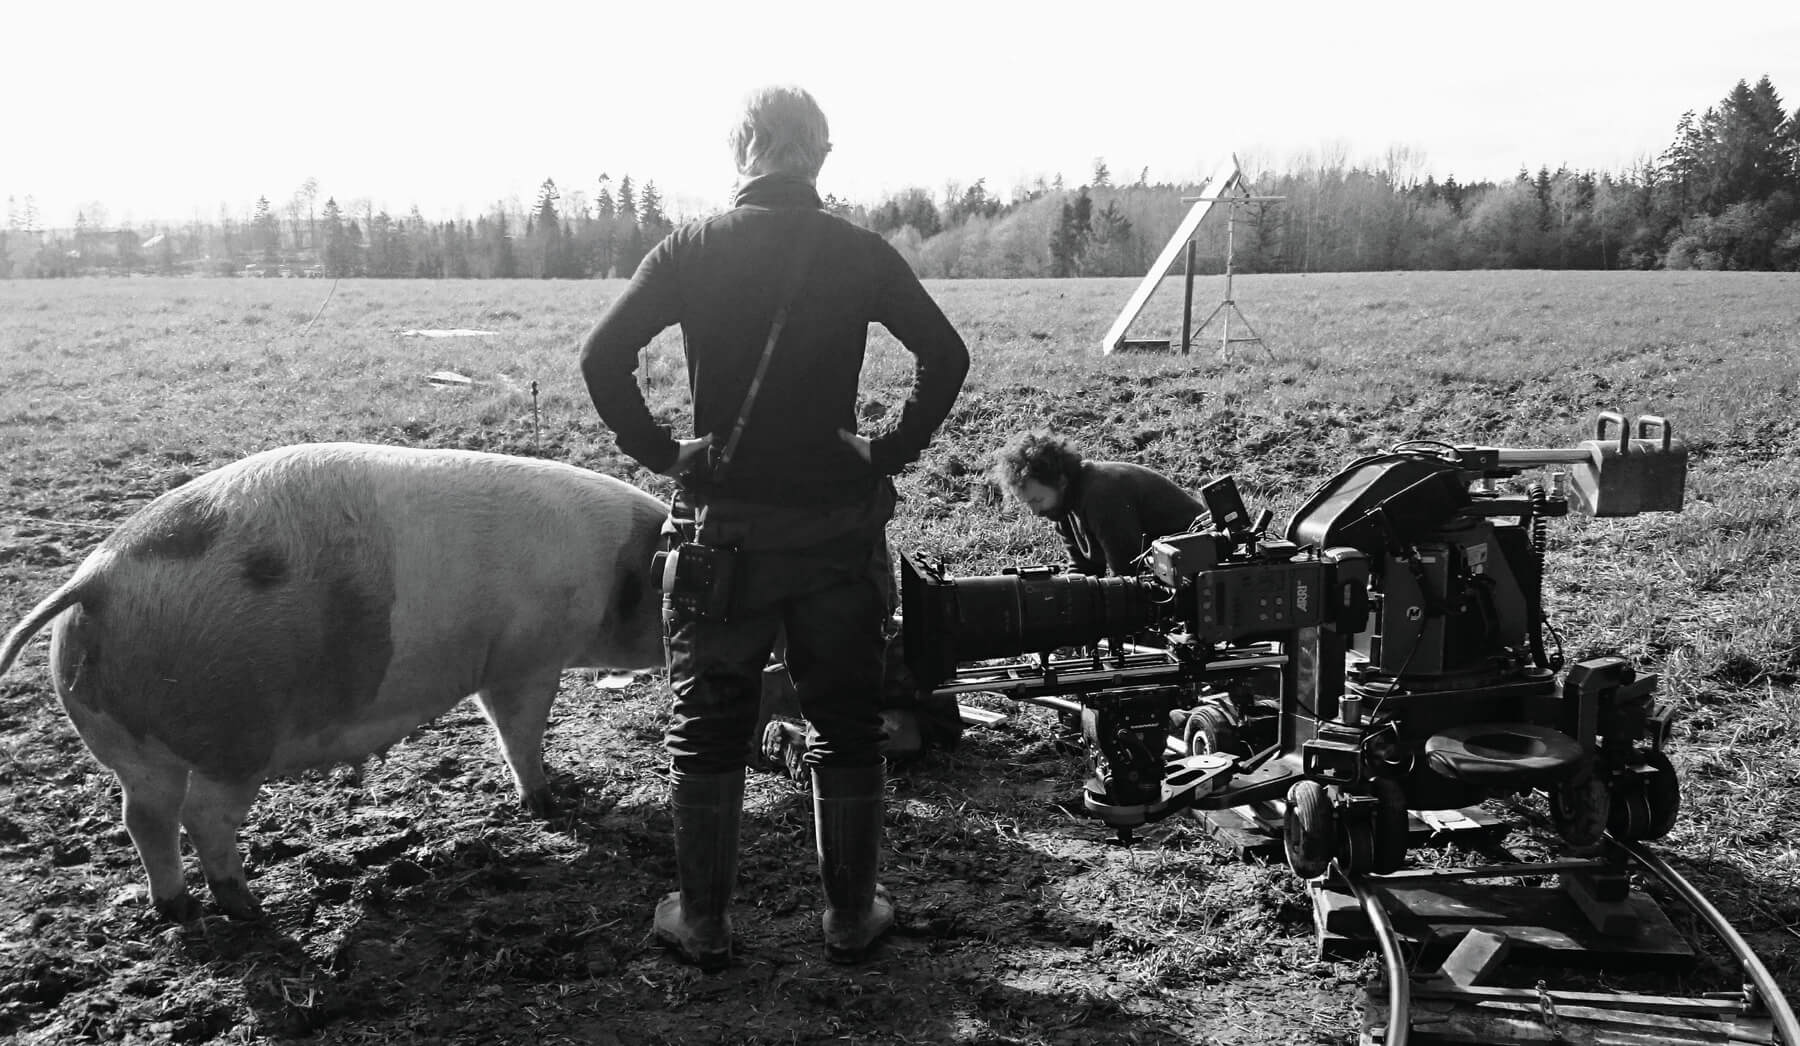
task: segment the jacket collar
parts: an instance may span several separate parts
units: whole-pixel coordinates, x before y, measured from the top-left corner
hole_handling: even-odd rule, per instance
[[[1090,464],[1084,460],[1074,472],[1066,476],[1066,482],[1055,518],[1062,519],[1078,518],[1083,491],[1084,483]]]
[[[815,187],[804,179],[788,174],[769,174],[750,179],[739,187],[734,201],[736,206],[793,207],[822,208],[822,201]]]

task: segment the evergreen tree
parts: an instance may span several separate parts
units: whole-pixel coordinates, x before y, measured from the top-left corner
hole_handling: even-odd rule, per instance
[[[251,225],[252,250],[259,253],[264,264],[273,265],[279,261],[279,225],[266,196],[259,196],[256,205]]]
[[[560,220],[556,204],[561,198],[553,179],[547,177],[540,186],[535,209],[535,217],[540,226],[545,223],[556,223]]]
[[[1719,109],[1706,204],[1707,211],[1717,214],[1733,204],[1764,201],[1786,181],[1786,160],[1782,147],[1782,126],[1784,119],[1781,99],[1765,75],[1753,89],[1741,79]]]
[[[974,218],[991,218],[997,215],[1000,210],[1000,202],[989,194],[985,186],[985,178],[979,178],[950,203],[946,220],[950,226],[960,225]]]
[[[1052,261],[1051,275],[1058,277],[1070,277],[1082,274],[1083,261],[1091,234],[1092,201],[1087,187],[1083,185],[1074,201],[1062,203],[1059,221],[1051,236],[1050,250]]]
[[[653,180],[646,182],[641,192],[638,203],[639,222],[645,229],[647,240],[660,239],[672,226],[663,209],[662,199]]]
[[[1679,218],[1692,212],[1707,192],[1708,162],[1711,147],[1693,111],[1689,110],[1682,115],[1676,128],[1675,141],[1661,154],[1660,161],[1662,207]],[[1710,108],[1706,114],[1706,123],[1710,124],[1717,118]]]
[[[1132,274],[1135,267],[1132,255],[1132,224],[1119,207],[1116,199],[1109,200],[1100,211],[1092,216],[1092,230],[1083,265],[1084,274],[1099,276],[1119,276]]]
[[[914,229],[922,239],[929,239],[943,230],[943,223],[930,193],[923,188],[914,187],[904,190],[900,195],[887,197],[870,215],[871,229],[885,236],[907,227]]]
[[[1466,191],[1465,187],[1458,183],[1453,175],[1448,175],[1438,190],[1438,196],[1448,207],[1453,215],[1460,220],[1463,215],[1463,202]]]
[[[1094,163],[1091,184],[1095,189],[1111,188],[1111,180],[1110,171],[1103,158],[1096,157]]]
[[[615,216],[616,209],[613,197],[608,187],[611,178],[603,172],[598,178],[599,188],[596,198],[596,217],[603,221],[610,219]]]
[[[349,237],[344,226],[342,212],[334,197],[327,197],[320,220],[323,239],[323,275],[333,278],[340,278],[352,275],[354,268],[354,258]]]
[[[617,200],[617,212],[618,216],[629,221],[634,224],[638,221],[637,204],[634,186],[629,175],[625,175],[620,182]]]
[[[412,275],[411,260],[406,249],[404,233],[384,209],[374,215],[369,226],[369,246],[367,275],[379,278],[394,278]]]
[[[557,208],[560,196],[553,179],[547,179],[541,184],[535,211],[528,219],[526,239],[532,247],[541,278],[563,278],[569,275],[562,225]]]
[[[304,245],[305,249],[317,250],[318,246],[317,218],[315,209],[316,199],[319,189],[317,178],[308,176],[296,191],[296,200],[303,204],[307,217],[307,234]],[[297,248],[301,246],[297,229],[295,238]]]
[[[1552,178],[1547,166],[1541,166],[1539,172],[1532,181],[1533,190],[1539,205],[1539,229],[1548,229],[1550,225]]]
[[[496,205],[495,220],[490,225],[494,254],[494,277],[507,279],[516,278],[518,274],[518,268],[511,236],[508,230],[504,206]]]

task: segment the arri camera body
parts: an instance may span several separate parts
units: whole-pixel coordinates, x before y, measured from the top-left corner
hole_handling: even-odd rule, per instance
[[[1303,876],[1320,875],[1334,858],[1353,870],[1392,870],[1404,863],[1410,810],[1452,810],[1498,794],[1542,789],[1559,833],[1572,844],[1591,845],[1609,830],[1623,838],[1650,839],[1669,831],[1679,806],[1679,789],[1663,748],[1669,716],[1654,700],[1656,678],[1613,656],[1566,667],[1542,599],[1548,523],[1575,508],[1602,517],[1681,509],[1686,453],[1663,419],[1604,413],[1581,446],[1533,451],[1415,441],[1353,462],[1311,493],[1279,537],[1266,536],[1270,513],[1250,517],[1230,476],[1202,488],[1207,525],[1155,540],[1133,576],[1094,578],[1034,566],[983,577],[955,577],[920,555],[901,558],[906,659],[920,683],[942,693],[988,692],[1055,708],[1080,729],[1089,768],[1084,805],[1128,838],[1131,828],[1186,808],[1279,807],[1289,863]],[[1530,471],[1548,469],[1550,480],[1503,491]]]

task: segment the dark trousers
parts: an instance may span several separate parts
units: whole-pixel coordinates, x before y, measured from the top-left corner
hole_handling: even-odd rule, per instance
[[[779,633],[786,633],[786,660],[802,712],[817,734],[804,759],[814,767],[862,767],[880,764],[883,733],[880,715],[884,652],[884,627],[889,611],[886,540],[879,535],[841,538],[804,549],[740,552],[733,609],[729,622],[701,620],[679,612],[664,614],[674,708],[664,743],[677,772],[722,774],[742,767],[759,720],[762,674]]]

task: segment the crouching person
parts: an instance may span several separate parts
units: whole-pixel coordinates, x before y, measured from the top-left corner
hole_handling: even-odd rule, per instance
[[[893,904],[878,882],[885,780],[879,700],[888,591],[885,527],[895,505],[891,476],[916,459],[950,410],[968,368],[966,345],[898,253],[879,236],[824,213],[814,182],[830,147],[825,117],[809,93],[793,87],[754,91],[729,139],[741,181],[734,210],[675,230],[646,256],[629,285],[585,339],[581,362],[591,400],[621,449],[650,469],[678,479],[697,509],[699,543],[736,550],[730,601],[723,620],[671,603],[665,623],[673,712],[667,734],[678,887],[657,906],[653,929],[678,955],[708,971],[724,968],[733,950],[729,909],[734,886],[747,740],[756,726],[763,669],[780,632],[801,710],[817,735],[804,757],[812,779],[825,943],[833,960],[857,961],[894,922]],[[893,427],[871,438],[857,433],[856,402],[868,328],[872,322],[884,325],[917,359],[912,392]],[[693,401],[694,438],[678,439],[651,417],[634,377],[639,352],[664,328],[681,326]]]
[[[1073,442],[1044,430],[1019,433],[995,454],[994,479],[1033,514],[1052,521],[1068,552],[1068,571],[1094,576],[1137,574],[1142,558],[1156,538],[1188,531],[1205,512],[1203,504],[1168,477],[1135,463],[1085,460]]]

